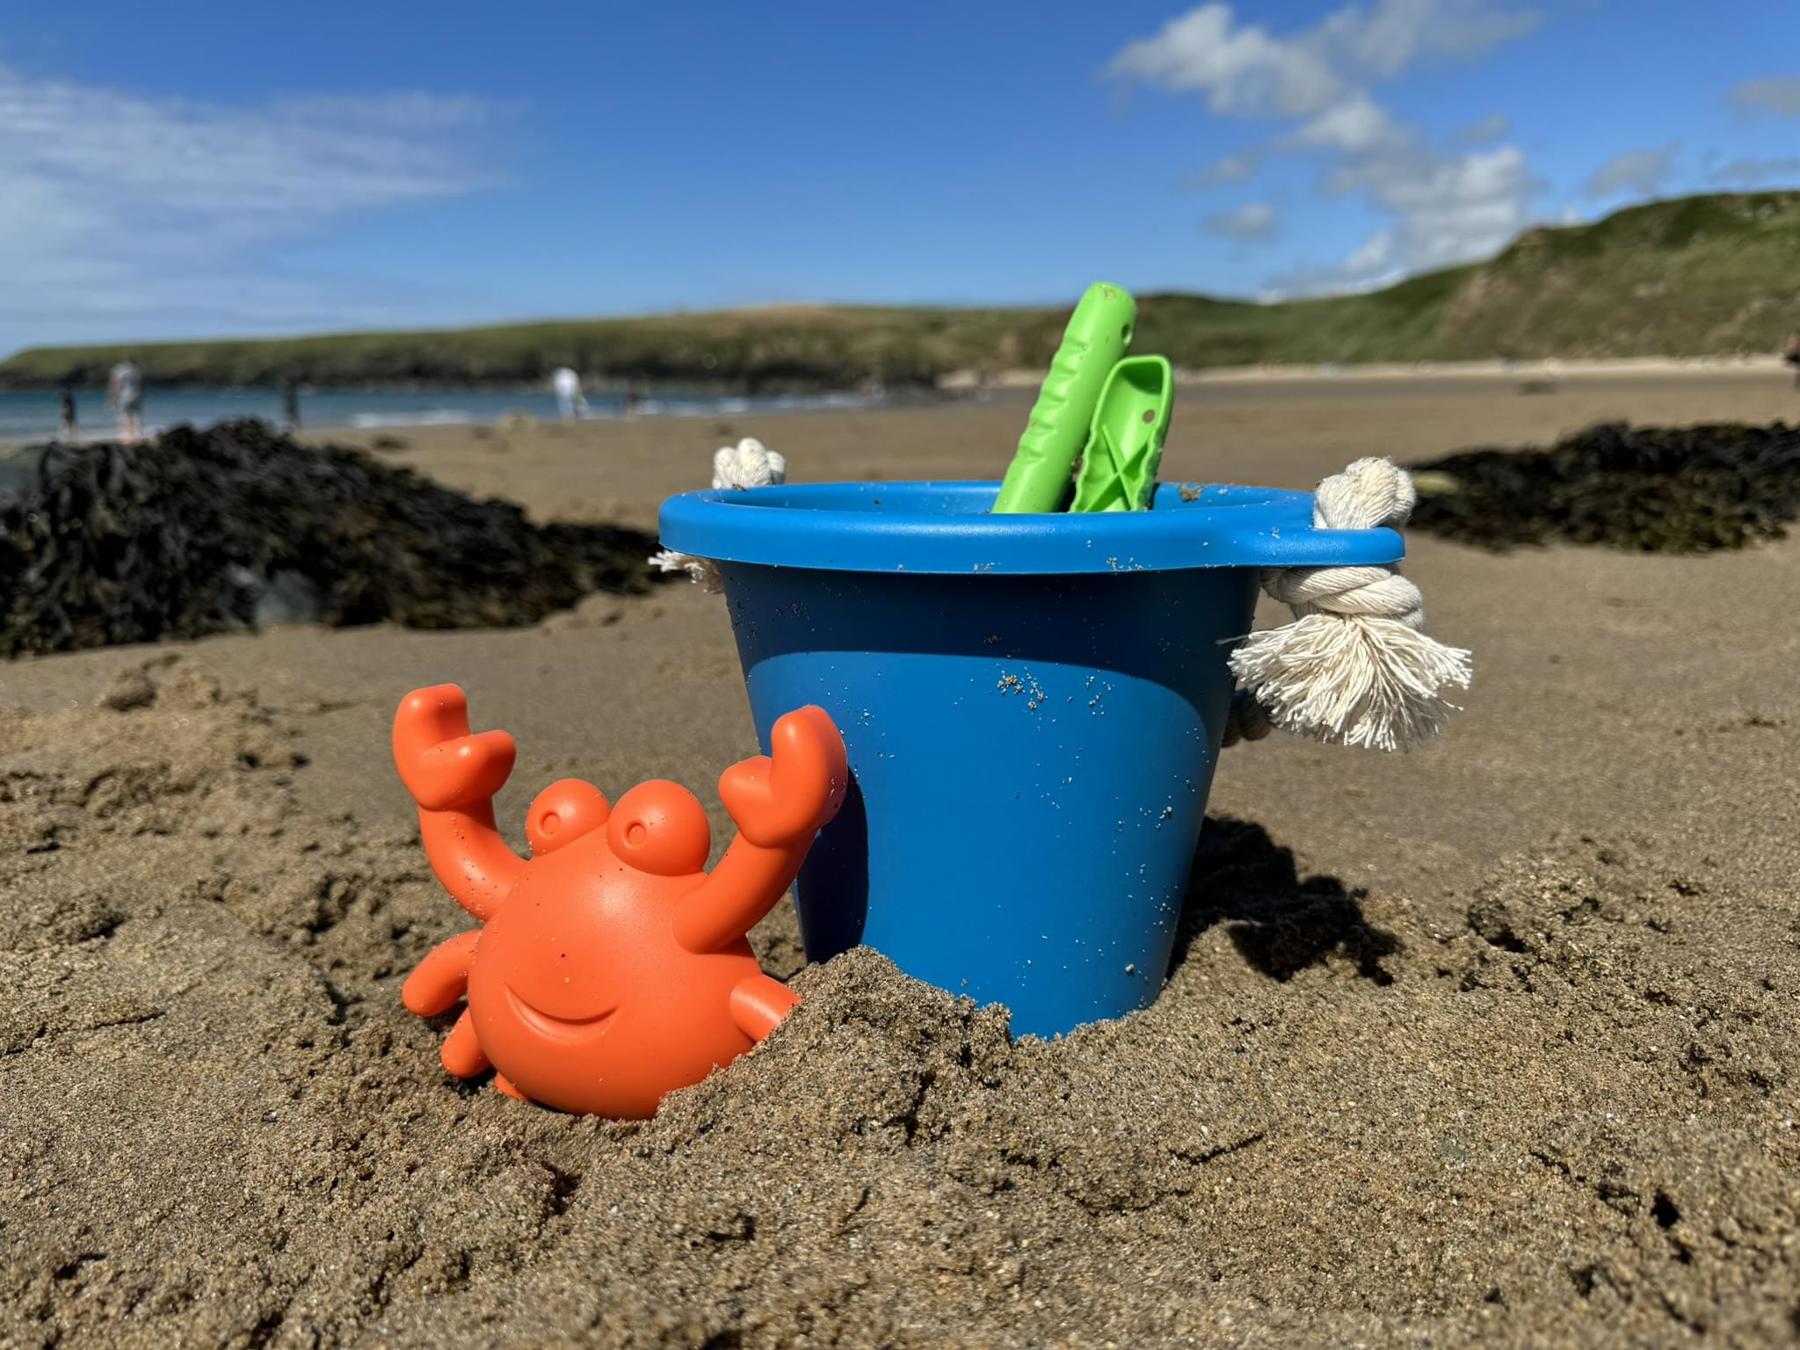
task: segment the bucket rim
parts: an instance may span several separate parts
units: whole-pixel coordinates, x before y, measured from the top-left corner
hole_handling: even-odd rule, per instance
[[[660,511],[661,542],[669,549],[719,562],[855,572],[895,572],[925,574],[1069,575],[1222,568],[1379,565],[1402,559],[1405,541],[1393,529],[1325,530],[1312,527],[1312,493],[1232,484],[1166,483],[1158,487],[1150,512],[991,514],[998,481],[922,480],[918,481],[795,484],[690,492],[667,498]]]

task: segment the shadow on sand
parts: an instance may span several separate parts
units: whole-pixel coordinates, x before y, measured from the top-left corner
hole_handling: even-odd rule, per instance
[[[1369,923],[1362,913],[1363,891],[1347,889],[1336,876],[1298,876],[1291,849],[1276,844],[1261,825],[1228,817],[1207,817],[1197,846],[1170,972],[1182,965],[1195,938],[1222,922],[1233,943],[1254,968],[1281,982],[1337,954],[1353,962],[1359,975],[1383,986],[1395,978],[1382,966],[1382,959],[1403,949],[1397,936]]]

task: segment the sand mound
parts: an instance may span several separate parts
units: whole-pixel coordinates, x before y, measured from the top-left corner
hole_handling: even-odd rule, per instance
[[[1468,451],[1409,466],[1418,477],[1422,498],[1410,521],[1411,528],[1494,549],[1559,541],[1645,551],[1685,553],[1740,548],[1760,539],[1779,538],[1800,512],[1800,430],[1778,422],[1765,427],[1734,424],[1634,428],[1622,423],[1599,424],[1565,438],[1549,449]]]
[[[415,959],[466,922],[432,882],[408,826],[386,831],[298,814],[292,789],[300,764],[282,715],[178,662],[126,672],[99,709],[0,720],[0,1139],[0,1343],[382,1343],[849,1344],[1463,1341],[1667,1343],[1701,1330],[1752,1341],[1791,1335],[1800,1262],[1794,1089],[1800,1069],[1800,975],[1791,897],[1738,891],[1649,842],[1568,840],[1501,868],[1480,893],[1424,903],[1307,876],[1253,823],[1214,821],[1198,862],[1177,966],[1156,1008],[1052,1043],[1008,1038],[1004,1015],[919,986],[867,951],[800,973],[805,1003],[763,1048],[632,1126],[561,1117],[445,1078],[434,1054],[442,1031],[401,1011],[397,984]],[[792,950],[786,906],[757,941]]]
[[[352,450],[305,446],[253,420],[199,431],[179,426],[140,448],[107,443],[44,449],[33,475],[16,474],[0,502],[0,656],[199,636],[271,622],[319,621],[333,626],[388,621],[422,629],[531,624],[596,590],[641,591],[650,581],[644,559],[657,547],[651,535],[618,526],[532,523],[512,502],[478,500]]]

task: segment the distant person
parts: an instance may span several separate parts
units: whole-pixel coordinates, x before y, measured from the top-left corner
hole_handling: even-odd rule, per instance
[[[552,375],[551,381],[561,418],[566,422],[587,413],[587,404],[583,393],[581,379],[575,370],[566,366],[556,368]]]
[[[300,402],[300,382],[294,377],[290,376],[283,379],[281,388],[283,428],[290,434],[297,433],[301,427]]]
[[[1783,352],[1783,360],[1795,371],[1795,387],[1800,390],[1800,332],[1790,333],[1784,345]]]
[[[142,438],[142,377],[140,367],[128,356],[111,369],[108,388],[108,401],[117,419],[121,441],[127,444],[134,444]]]
[[[643,402],[643,389],[641,383],[635,379],[628,382],[627,388],[623,402],[623,414],[627,417],[635,417],[640,410]]]
[[[66,383],[59,387],[59,439],[66,442],[79,440],[78,415],[74,392],[72,386]]]

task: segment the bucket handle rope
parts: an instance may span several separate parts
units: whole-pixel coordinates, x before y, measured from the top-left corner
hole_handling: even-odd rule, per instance
[[[1391,751],[1409,748],[1433,737],[1457,708],[1444,696],[1448,688],[1468,689],[1472,676],[1471,653],[1444,645],[1425,634],[1421,594],[1391,563],[1383,566],[1317,567],[1266,569],[1261,580],[1264,592],[1290,606],[1295,622],[1249,635],[1229,659],[1240,690],[1226,729],[1225,744],[1261,738],[1271,726],[1311,740]],[[1402,526],[1418,500],[1410,476],[1388,459],[1364,457],[1321,482],[1315,494],[1315,528],[1353,530]]]
[[[757,439],[745,437],[735,446],[722,446],[714,452],[712,486],[716,490],[739,490],[780,484],[786,481],[787,464],[784,456],[768,449]],[[686,571],[694,582],[710,593],[722,593],[722,584],[716,564],[711,560],[664,548],[647,559],[650,565],[664,572]]]

